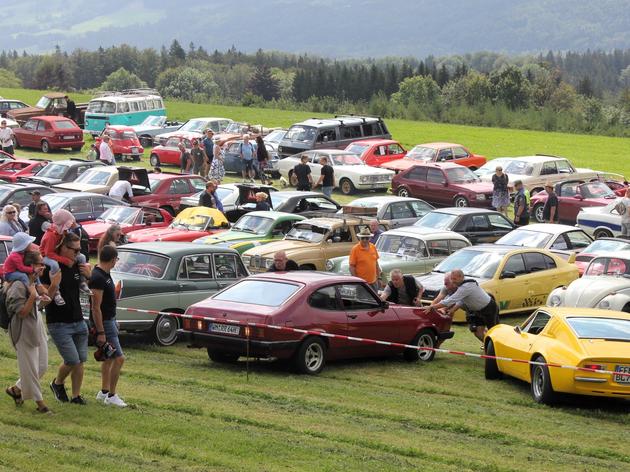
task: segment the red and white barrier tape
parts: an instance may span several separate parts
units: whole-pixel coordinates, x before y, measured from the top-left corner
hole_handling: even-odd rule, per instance
[[[203,316],[182,314],[167,312],[121,307],[117,307],[117,309],[131,312],[155,315],[163,315],[186,319],[198,320],[261,328],[267,328],[282,331],[340,339],[362,343],[375,344],[407,349],[411,349],[469,357],[483,359],[493,359],[502,361],[533,365],[544,366],[577,371],[604,374],[625,377],[630,376],[630,372],[617,372],[605,370],[565,365],[547,362],[538,362],[527,360],[481,354],[438,348],[422,347],[414,345],[335,334],[322,331],[308,330],[283,326],[258,323]]]

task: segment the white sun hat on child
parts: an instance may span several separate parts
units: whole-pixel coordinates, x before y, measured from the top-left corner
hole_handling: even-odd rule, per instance
[[[27,234],[23,232],[18,232],[13,235],[13,243],[12,252],[21,252],[25,251],[36,238]]]

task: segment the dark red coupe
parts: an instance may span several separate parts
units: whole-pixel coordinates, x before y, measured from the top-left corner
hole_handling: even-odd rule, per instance
[[[48,161],[35,159],[16,159],[6,161],[0,164],[0,179],[6,180],[12,182],[16,182],[19,177],[31,177],[47,165]]]
[[[243,279],[205,300],[190,306],[186,311],[187,315],[216,318],[227,322],[196,319],[183,319],[183,331],[190,334],[192,347],[207,348],[210,359],[216,362],[232,362],[249,353],[249,357],[292,359],[298,372],[315,375],[323,370],[326,360],[403,354],[407,360],[431,361],[436,353],[326,337],[313,334],[304,334],[259,327],[243,326],[226,321],[230,320],[276,325],[321,332],[437,348],[443,340],[453,337],[450,318],[424,308],[396,305],[382,302],[370,287],[360,278],[313,271],[295,271],[260,274]]]
[[[205,190],[205,186],[206,180],[199,176],[191,174],[182,174],[162,172],[163,173],[155,173],[149,172],[148,177],[150,188],[150,192],[134,195],[131,202],[136,205],[156,207],[166,210],[173,216],[180,212],[181,199]]]

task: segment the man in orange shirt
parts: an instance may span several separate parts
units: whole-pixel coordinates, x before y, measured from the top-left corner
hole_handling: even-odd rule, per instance
[[[349,259],[349,263],[350,271],[352,275],[363,279],[372,286],[376,292],[378,289],[378,277],[381,271],[378,262],[379,256],[375,246],[369,241],[372,235],[367,227],[362,229],[358,235],[359,243],[352,248]]]

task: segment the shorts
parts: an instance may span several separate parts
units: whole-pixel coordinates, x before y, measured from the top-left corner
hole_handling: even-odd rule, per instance
[[[103,326],[105,334],[106,340],[115,350],[113,357],[114,358],[122,357],[124,354],[119,340],[117,323],[115,318],[107,320],[103,320]]]
[[[245,160],[245,158],[242,162],[242,171],[246,172],[250,170],[254,171],[254,161],[253,159]]]
[[[488,329],[498,324],[498,320],[499,312],[498,307],[494,298],[491,298],[491,301],[482,309],[476,312],[467,312],[466,316],[466,320],[469,324],[470,331],[475,331],[477,327],[484,326]]]
[[[47,325],[48,331],[63,360],[65,365],[76,365],[86,362],[88,351],[88,327],[86,321],[78,321],[70,323],[51,323]]]

